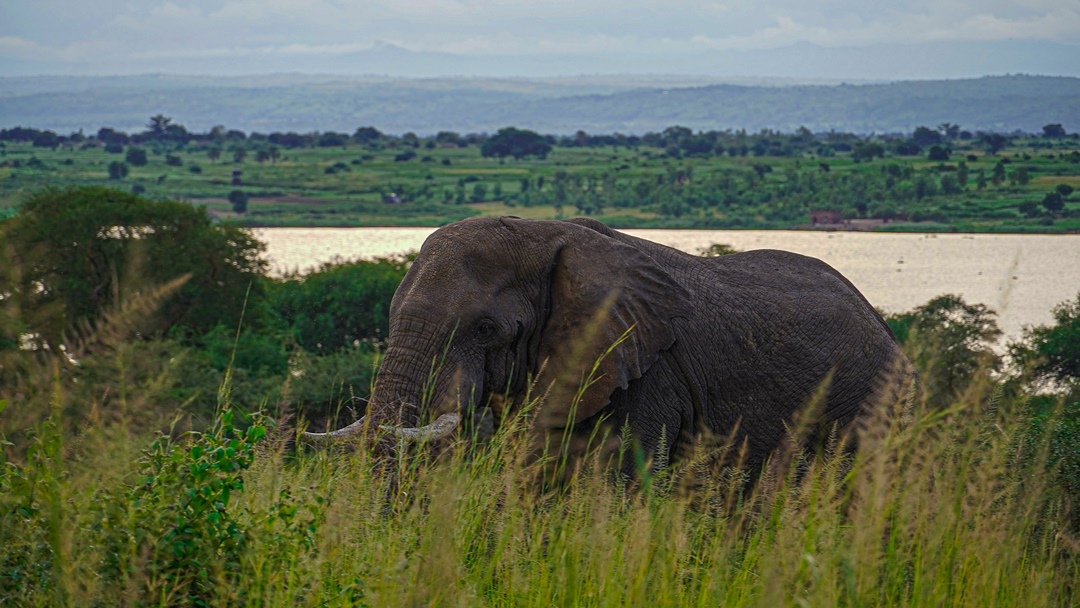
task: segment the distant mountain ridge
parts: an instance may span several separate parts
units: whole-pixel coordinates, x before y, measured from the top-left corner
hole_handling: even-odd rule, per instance
[[[141,130],[150,115],[162,113],[193,130],[205,130],[218,124],[247,131],[347,131],[369,124],[389,133],[440,131],[491,132],[509,125],[550,133],[571,133],[580,129],[593,133],[643,133],[678,124],[695,129],[795,130],[802,125],[814,131],[840,130],[859,133],[908,132],[920,125],[959,124],[967,130],[1037,131],[1047,123],[1062,123],[1069,132],[1080,130],[1080,78],[1014,75],[952,80],[931,80],[854,84],[807,84],[803,81],[773,81],[773,85],[733,84],[730,79],[673,75],[662,76],[632,75],[534,79],[520,78],[407,78],[277,74],[266,76],[212,77],[152,75],[113,77],[0,77],[0,127],[26,126],[66,132],[107,126],[124,130]],[[743,78],[742,83],[762,80]]]
[[[361,50],[298,53],[272,47],[254,52],[241,48],[199,56],[156,55],[152,58],[83,56],[75,60],[44,57],[26,58],[11,55],[0,62],[0,74],[8,76],[105,73],[131,75],[154,73],[240,76],[273,72],[317,73],[350,76],[370,74],[412,78],[504,78],[511,76],[534,78],[563,77],[576,74],[658,74],[703,75],[714,78],[788,78],[819,80],[918,80],[973,77],[993,74],[1022,73],[1080,77],[1080,45],[1033,39],[1006,39],[998,40],[951,40],[830,47],[803,41],[774,48],[738,50],[725,49],[669,51],[600,51],[594,52],[552,51],[531,54],[493,51],[481,54],[412,50],[381,41]]]

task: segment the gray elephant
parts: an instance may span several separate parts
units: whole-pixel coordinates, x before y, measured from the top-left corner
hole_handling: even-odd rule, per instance
[[[770,249],[706,259],[615,231],[594,220],[545,221],[510,218],[465,219],[436,231],[426,241],[393,298],[387,347],[365,418],[332,433],[304,433],[310,442],[329,443],[381,428],[404,438],[438,437],[453,431],[478,408],[493,405],[496,425],[513,415],[526,394],[547,395],[531,416],[536,437],[590,436],[602,420],[615,435],[628,428],[641,452],[666,462],[705,437],[730,436],[745,444],[746,467],[755,468],[782,442],[797,411],[824,389],[824,402],[817,410],[818,423],[847,425],[882,398],[894,370],[907,369],[906,360],[890,329],[855,287],[834,269],[817,259]]]

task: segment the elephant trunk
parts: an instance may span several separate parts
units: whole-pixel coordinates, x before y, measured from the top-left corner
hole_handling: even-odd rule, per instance
[[[354,440],[367,433],[381,432],[407,442],[429,441],[445,437],[453,433],[460,423],[462,417],[455,411],[444,413],[433,422],[424,426],[417,426],[421,415],[421,407],[429,404],[424,404],[425,386],[434,386],[438,389],[446,382],[431,384],[439,371],[437,362],[425,354],[439,351],[420,349],[392,342],[388,348],[376,380],[372,396],[369,402],[366,416],[341,429],[325,433],[303,433],[303,440],[318,445],[327,445]],[[440,392],[445,394],[445,390],[435,390],[431,404],[441,404]],[[389,450],[390,446],[380,442],[383,451]]]

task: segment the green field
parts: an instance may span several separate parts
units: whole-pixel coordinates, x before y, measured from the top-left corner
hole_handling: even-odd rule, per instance
[[[1080,194],[1065,195],[1060,210],[1043,206],[1043,198],[1061,184],[1080,190],[1080,145],[1075,138],[1014,137],[1006,148],[991,156],[976,139],[948,141],[949,160],[929,162],[926,151],[908,157],[892,152],[892,141],[838,134],[723,133],[729,152],[695,152],[695,135],[687,131],[652,140],[641,138],[633,145],[573,145],[574,138],[561,138],[546,159],[485,158],[476,143],[460,147],[430,138],[385,137],[368,145],[274,147],[255,134],[235,145],[193,140],[186,142],[143,142],[148,161],[143,167],[126,163],[127,176],[110,180],[108,165],[125,161],[125,152],[110,153],[94,143],[50,148],[6,141],[0,149],[0,217],[31,192],[46,186],[103,185],[141,192],[152,198],[178,198],[207,206],[217,217],[250,226],[364,226],[439,225],[474,215],[515,215],[539,219],[592,215],[616,227],[791,228],[808,226],[812,209],[837,210],[858,229],[1057,232],[1080,230]],[[249,198],[246,213],[236,214],[227,197],[237,189]],[[851,150],[880,143],[884,153],[859,161]],[[232,185],[233,171],[240,171],[240,186]],[[221,155],[214,161],[207,154],[216,148]],[[243,148],[244,159],[234,157],[236,148]]]
[[[738,446],[727,437],[695,437],[694,447],[656,461],[626,437],[620,457],[634,459],[636,474],[628,479],[586,457],[578,474],[561,484],[540,482],[550,463],[537,458],[527,419],[514,414],[489,435],[461,433],[447,444],[403,447],[391,458],[378,457],[365,444],[317,451],[296,443],[298,429],[341,425],[362,415],[389,329],[388,312],[410,258],[331,263],[302,276],[268,276],[259,243],[232,223],[211,221],[204,209],[96,186],[43,191],[24,201],[18,214],[0,222],[0,572],[0,606],[852,606],[1077,606],[1080,594],[1080,298],[1056,306],[1053,325],[1027,328],[1000,353],[994,311],[949,295],[885,319],[919,372],[922,390],[869,409],[854,453],[834,434],[819,449],[801,450],[810,427],[792,421],[790,436],[761,471],[738,466]],[[517,411],[563,405],[531,401]]]

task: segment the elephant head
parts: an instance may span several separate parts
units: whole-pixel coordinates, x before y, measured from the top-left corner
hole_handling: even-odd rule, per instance
[[[688,294],[650,255],[578,223],[525,220],[514,218],[484,218],[461,221],[436,231],[426,241],[392,299],[389,339],[365,418],[332,433],[305,433],[306,440],[325,443],[348,438],[379,428],[407,439],[442,437],[495,396],[507,396],[509,404],[519,403],[526,394],[546,395],[533,416],[534,424],[550,430],[582,422],[601,412],[615,391],[641,376],[675,340],[671,319],[682,315]],[[496,411],[496,424],[509,413]]]

